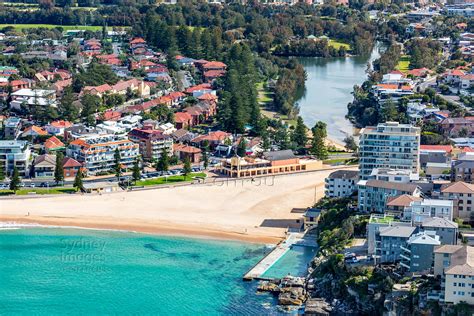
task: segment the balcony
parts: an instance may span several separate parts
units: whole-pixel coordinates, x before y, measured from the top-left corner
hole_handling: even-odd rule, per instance
[[[400,264],[402,266],[408,269],[410,269],[410,266],[407,264],[401,261]]]
[[[404,254],[400,254],[400,257],[404,259],[409,262],[411,261],[411,259],[405,255]]]
[[[411,253],[411,250],[405,247],[400,245],[400,249],[406,252]]]

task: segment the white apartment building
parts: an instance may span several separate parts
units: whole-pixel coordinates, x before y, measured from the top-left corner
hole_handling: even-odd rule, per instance
[[[28,141],[10,140],[0,140],[0,163],[6,176],[11,176],[14,168],[16,167],[18,171],[20,176],[24,177],[29,175],[31,160],[31,152]]]
[[[95,175],[112,171],[115,164],[115,152],[118,148],[121,157],[120,161],[122,168],[127,169],[132,168],[135,161],[139,154],[139,145],[131,141],[125,135],[97,134],[90,134],[85,137],[76,139],[71,142],[66,151],[67,156],[71,157],[83,164],[86,169],[88,174]]]
[[[56,95],[55,90],[26,89],[21,89],[11,94],[12,100],[10,104],[11,109],[17,110],[21,110],[22,106],[33,106],[35,105],[56,107]]]
[[[404,213],[404,220],[411,220],[413,225],[421,225],[426,218],[430,218],[434,217],[443,218],[452,221],[453,217],[453,201],[447,200],[424,199],[420,201],[412,201],[409,207],[406,207]]]
[[[348,197],[352,195],[356,190],[356,185],[358,181],[359,176],[357,171],[349,170],[339,170],[330,174],[325,180],[325,192],[326,196],[333,198]]]
[[[415,127],[409,124],[401,124],[397,122],[380,123],[377,127],[367,127],[361,131],[359,148],[360,154],[360,162],[359,167],[361,180],[368,180],[374,168],[383,168],[409,170],[414,173],[419,173],[420,168],[419,163],[419,158],[420,138],[421,132],[419,127]]]

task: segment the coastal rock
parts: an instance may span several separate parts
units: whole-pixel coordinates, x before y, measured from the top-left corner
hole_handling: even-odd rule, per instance
[[[276,284],[272,282],[266,281],[260,282],[257,288],[257,291],[266,292],[279,293],[280,291],[280,287]]]
[[[281,305],[295,305],[300,306],[303,304],[304,300],[304,298],[298,296],[294,296],[291,292],[287,292],[285,293],[281,293],[278,298],[280,306]]]

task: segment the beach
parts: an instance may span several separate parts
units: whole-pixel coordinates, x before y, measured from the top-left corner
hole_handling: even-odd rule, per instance
[[[276,243],[283,238],[289,223],[302,216],[301,209],[311,206],[324,195],[324,179],[332,172],[340,168],[313,172],[254,179],[240,179],[213,183],[146,190],[112,193],[100,195],[64,195],[37,197],[26,197],[4,198],[0,200],[0,222],[33,223],[42,225],[124,230],[163,235],[189,236],[207,238],[236,240],[259,243]]]

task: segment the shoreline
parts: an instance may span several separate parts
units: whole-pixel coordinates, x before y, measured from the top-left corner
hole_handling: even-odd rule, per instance
[[[44,216],[16,216],[0,215],[0,224],[9,224],[8,228],[28,229],[33,228],[49,228],[72,229],[107,231],[130,233],[140,233],[154,236],[181,237],[195,239],[199,239],[223,241],[232,241],[259,244],[269,244],[276,245],[286,237],[282,236],[264,236],[252,235],[236,232],[212,230],[208,229],[195,229],[188,227],[172,227],[168,225],[160,224],[147,224],[140,222],[120,222],[112,219],[100,220],[90,220],[74,218],[52,218]]]
[[[0,221],[62,226],[74,226],[87,228],[125,230],[160,235],[188,236],[259,243],[277,243],[283,239],[287,230],[291,227],[301,225],[302,212],[324,196],[325,179],[331,172],[352,167],[344,166],[306,173],[291,174],[254,181],[244,178],[229,182],[210,183],[205,185],[191,185],[121,192],[99,195],[69,195],[43,196],[39,198],[20,198],[2,199],[0,203]]]

